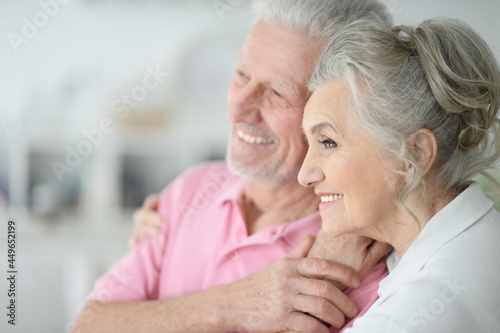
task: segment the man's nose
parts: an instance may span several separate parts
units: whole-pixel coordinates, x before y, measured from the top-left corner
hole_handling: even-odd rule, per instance
[[[246,122],[247,123],[259,123],[262,119],[261,111],[264,100],[264,89],[260,84],[249,82],[240,92],[231,105],[229,105],[230,109],[228,117],[232,123]]]

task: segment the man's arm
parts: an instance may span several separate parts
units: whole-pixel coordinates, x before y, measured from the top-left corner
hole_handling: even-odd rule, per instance
[[[328,332],[327,328],[317,318],[340,328],[345,322],[345,317],[351,318],[358,313],[357,305],[338,289],[323,279],[335,280],[349,287],[358,287],[360,280],[354,270],[340,264],[316,258],[286,258],[268,266],[256,273],[240,280],[196,293],[166,300],[122,303],[104,303],[90,300],[77,319],[72,333],[101,332],[111,333],[144,332],[150,333],[161,332],[202,332],[241,331],[264,332]],[[315,317],[304,314],[309,313]]]
[[[167,300],[123,303],[105,303],[90,301],[79,316],[73,332],[111,332],[110,327],[116,328],[116,332],[156,332],[217,332],[235,330],[261,332],[286,330],[302,332],[321,332],[327,328],[317,320],[304,314],[304,311],[337,327],[342,326],[345,317],[352,317],[353,303],[335,287],[325,282],[324,278],[342,282],[342,278],[334,278],[346,270],[344,266],[332,263],[325,264],[334,271],[324,272],[313,270],[299,271],[299,262],[291,259],[286,259],[267,267],[253,275],[238,281],[197,293]],[[292,251],[290,256],[303,257],[309,254],[343,263],[355,269],[368,270],[375,265],[382,255],[373,241],[359,236],[344,237],[338,240],[332,240],[320,232],[312,250],[310,250],[314,238],[310,237]],[[155,215],[162,220],[153,206],[157,205],[157,199],[150,197],[138,213],[134,214],[135,232],[144,225],[149,229],[148,223],[159,224],[150,216]],[[345,286],[352,286],[353,282],[347,282]],[[324,265],[323,261],[312,261]],[[314,329],[300,329],[308,326]]]
[[[164,332],[215,332],[220,325],[220,314],[216,309],[217,303],[206,306],[216,299],[216,294],[211,289],[206,292],[188,295],[173,299],[136,302],[108,302],[89,301],[79,315],[71,332],[76,333],[93,332],[91,333],[133,332],[138,333],[143,332],[147,333]]]

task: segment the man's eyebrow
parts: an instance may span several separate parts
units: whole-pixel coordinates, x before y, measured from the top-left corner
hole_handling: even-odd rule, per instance
[[[288,83],[284,81],[283,81],[268,79],[267,81],[276,85],[290,89],[295,92],[296,90],[293,86]]]
[[[278,80],[274,80],[270,78],[267,78],[266,81],[273,84],[290,89],[294,92],[296,92],[296,90],[292,85],[285,81]],[[247,67],[241,58],[238,55],[237,60],[237,62],[239,66],[240,66],[245,70],[247,70]]]
[[[246,66],[239,56],[238,55],[236,62],[237,60],[238,65],[240,65],[244,69],[248,68]]]

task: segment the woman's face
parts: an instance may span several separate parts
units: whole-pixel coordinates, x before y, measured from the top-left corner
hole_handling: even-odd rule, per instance
[[[316,194],[322,198],[319,207],[323,222],[323,231],[334,236],[348,232],[352,232],[380,239],[382,234],[396,222],[398,210],[394,197],[405,179],[393,171],[394,161],[382,155],[378,144],[361,129],[353,116],[356,111],[351,103],[352,97],[348,84],[343,80],[338,80],[313,93],[306,106],[303,121],[303,128],[309,142],[309,148],[299,175],[299,182],[304,186],[314,186]]]

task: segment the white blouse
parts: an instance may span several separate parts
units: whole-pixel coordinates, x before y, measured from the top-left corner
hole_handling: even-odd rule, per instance
[[[467,189],[435,215],[427,224],[400,260],[395,252],[390,255],[387,262],[390,274],[379,283],[379,298],[365,314],[354,322],[353,328],[345,329],[344,333],[411,332],[464,332],[471,333],[500,332],[500,214],[493,208],[493,204],[483,193],[479,183],[472,183]]]

